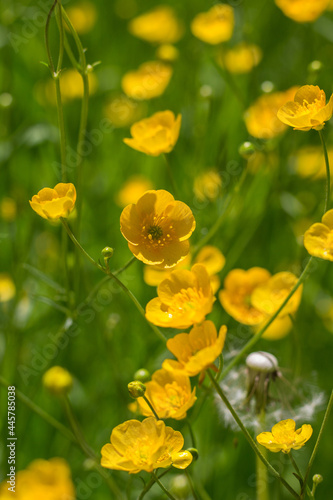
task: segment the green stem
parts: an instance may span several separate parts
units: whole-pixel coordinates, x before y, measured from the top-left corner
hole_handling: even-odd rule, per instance
[[[65,219],[61,218],[61,222],[62,222],[70,238],[74,244],[85,256],[91,263],[101,271],[106,274],[118,284],[118,285],[126,294],[132,301],[140,313],[160,340],[163,340],[163,342],[166,342],[166,338],[162,332],[154,325],[147,320],[145,315],[145,311],[132,292],[120,281],[118,277],[108,270],[104,268],[93,259],[84,249],[77,240],[68,225]]]
[[[301,497],[300,495],[301,500],[304,498],[305,490],[305,489],[309,476],[314,460],[318,450],[319,444],[321,439],[328,420],[333,403],[333,389],[330,396],[330,397],[324,416],[318,436],[311,456],[304,476],[304,480],[301,492]]]
[[[145,486],[138,498],[138,500],[142,500],[146,494],[156,482],[154,477],[151,477],[149,481]],[[170,467],[158,476],[159,479],[169,472],[172,468],[173,467]]]
[[[269,500],[269,493],[267,473],[267,469],[264,463],[259,459],[258,455],[256,455],[256,482],[257,500]],[[262,410],[259,416],[260,425],[260,429],[262,432],[265,428],[265,410]],[[267,449],[263,447],[262,451],[262,455],[267,459]]]
[[[53,4],[52,5],[48,14],[45,26],[44,39],[45,37],[45,43],[47,54],[49,64],[49,68],[52,74],[56,73],[55,72],[55,69],[51,52],[49,44],[49,37],[48,39],[49,31],[49,27],[52,14],[56,6],[58,0],[54,0]]]
[[[303,475],[300,470],[291,452],[290,453],[289,451],[288,456],[296,472],[301,481],[301,488],[303,488],[304,480]],[[312,499],[314,498],[312,493],[309,487],[306,484],[306,488],[309,498]]]
[[[263,328],[262,328],[248,341],[238,354],[233,359],[223,371],[221,375],[221,380],[224,379],[234,366],[242,359],[244,355],[248,353],[252,348],[260,339],[267,329],[273,322],[284,308],[294,294],[300,286],[305,280],[310,270],[311,264],[314,258],[311,256],[306,265],[302,273],[294,287],[292,289],[287,297]]]
[[[188,469],[187,467],[185,470],[185,473],[187,477],[191,490],[192,494],[194,500],[199,500],[199,499],[196,493],[193,481]]]
[[[195,436],[193,431],[192,426],[188,418],[187,417],[185,421],[188,427],[191,439],[192,445],[193,448],[197,448]]]
[[[152,404],[146,396],[144,396],[146,395],[142,396],[144,400],[147,404],[151,410],[153,414],[156,419],[156,420],[160,420],[160,419],[155,410]]]
[[[318,130],[318,131],[323,149],[325,161],[326,169],[326,190],[325,203],[325,207],[324,214],[328,211],[330,203],[330,169],[328,155],[326,146],[324,138],[323,131],[322,130]]]
[[[299,498],[299,496],[296,492],[283,478],[279,473],[267,460],[264,456],[259,449],[257,445],[245,427],[237,414],[224,393],[219,385],[216,381],[210,370],[205,371],[208,375],[216,391],[230,412],[240,428],[252,448],[259,458],[265,465],[275,478],[276,477],[295,498]]]
[[[160,487],[168,497],[169,498],[172,500],[176,500],[175,498],[167,489],[161,482],[157,476],[153,471],[152,474],[152,475],[155,481]]]
[[[63,398],[64,409],[68,419],[70,426],[79,446],[86,455],[91,458],[95,460],[95,455],[93,451],[86,442],[82,433],[80,429],[77,421],[72,409],[69,399],[66,394]]]

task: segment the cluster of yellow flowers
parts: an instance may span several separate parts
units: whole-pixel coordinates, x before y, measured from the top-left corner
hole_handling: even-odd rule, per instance
[[[155,190],[147,178],[131,179],[118,196],[117,203],[123,208],[120,218],[120,230],[135,258],[144,263],[144,280],[148,285],[157,286],[157,296],[146,304],[145,318],[155,326],[183,330],[167,341],[167,348],[175,359],[166,359],[145,385],[145,392],[137,396],[137,410],[146,417],[142,422],[134,419],[124,422],[113,429],[109,443],[103,446],[101,465],[107,468],[135,473],[170,467],[185,469],[193,460],[191,453],[184,449],[184,440],[181,433],[165,425],[162,419],[184,419],[196,400],[196,387],[192,388],[190,378],[199,375],[199,387],[208,369],[216,370],[215,361],[221,356],[228,328],[223,324],[218,331],[214,323],[206,318],[212,311],[220,281],[218,275],[226,262],[219,248],[204,246],[196,255],[189,241],[196,227],[196,221],[190,207],[163,189]],[[285,271],[273,274],[261,267],[253,267],[247,270],[233,268],[227,275],[218,297],[223,308],[236,322],[253,327],[255,333],[274,319],[263,335],[266,339],[281,339],[292,327],[291,317],[298,310],[302,296],[302,287],[293,273]],[[159,47],[160,58],[146,62],[123,76],[121,84],[125,94],[118,103],[129,113],[119,121],[120,126],[132,123],[131,102],[158,98],[167,89],[173,73],[171,62],[178,56],[174,45],[183,35],[184,27],[170,7],[159,6],[129,22],[130,33]],[[333,95],[326,104],[325,92],[316,86],[308,85],[260,96],[243,116],[249,134],[260,139],[270,139],[279,135],[289,126],[302,131],[313,129],[320,131],[333,114]],[[154,157],[171,152],[179,139],[182,117],[164,109],[131,125],[131,138],[125,138],[124,143],[137,151]],[[205,43],[217,45],[230,40],[234,27],[234,9],[228,5],[216,4],[207,12],[198,14],[191,23],[192,34]],[[75,208],[76,190],[72,183],[59,183],[53,188],[43,188],[30,201],[31,208],[43,218],[52,221],[68,218]],[[311,438],[312,428],[308,424],[295,431],[295,422],[289,419],[279,422],[271,430],[257,435],[258,442],[273,452],[281,451],[287,453],[304,445]],[[333,261],[333,209],[324,214],[321,223],[315,223],[304,233],[304,245],[310,255]],[[74,495],[65,464],[55,460],[47,462],[39,460],[17,478],[29,484],[30,476],[42,471],[41,477],[57,491],[70,500]],[[218,56],[218,63],[232,73],[248,72],[261,61],[262,55],[260,47],[243,42],[227,50],[222,49]],[[304,2],[302,16],[300,1],[287,2],[275,0],[285,14],[299,22],[313,21],[327,6],[328,2]],[[54,367],[43,377],[44,385],[55,394],[70,389],[73,381],[69,373],[60,367]],[[221,179],[213,169],[203,174],[211,180],[210,187],[221,189]],[[200,189],[202,181],[194,189],[198,200],[215,199],[216,195]],[[83,34],[95,23],[85,23],[73,9],[72,16]],[[12,298],[9,285],[3,293],[1,284],[8,277],[0,277],[0,303]],[[60,483],[54,486],[54,470]],[[44,497],[48,499],[46,487]]]

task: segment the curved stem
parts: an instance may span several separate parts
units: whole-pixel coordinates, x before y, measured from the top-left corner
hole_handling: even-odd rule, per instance
[[[160,487],[168,497],[169,498],[172,500],[176,500],[175,498],[167,489],[160,481],[156,474],[153,472],[152,471],[152,475],[155,481]]]
[[[285,487],[295,498],[299,498],[299,496],[296,492],[283,478],[279,473],[267,460],[263,455],[259,449],[257,445],[243,424],[219,385],[216,381],[210,370],[207,370],[206,374],[207,373],[216,391],[232,415],[235,420],[242,431],[245,437],[254,451],[257,455],[259,459],[263,462],[268,469]]]
[[[330,396],[330,397],[324,416],[320,430],[311,456],[304,476],[304,480],[301,492],[301,497],[299,498],[303,499],[304,497],[305,489],[309,476],[319,445],[321,439],[329,417],[333,404],[333,389]]]
[[[330,180],[330,169],[328,155],[326,146],[324,138],[323,131],[322,130],[318,130],[318,131],[323,149],[325,161],[326,169],[326,190],[325,203],[325,207],[324,214],[328,211],[330,203],[330,185],[331,181]]]
[[[46,22],[44,35],[47,54],[49,64],[49,68],[52,74],[56,73],[55,72],[54,63],[53,65],[53,60],[49,44],[49,38],[48,40],[49,31],[49,27],[52,14],[56,6],[58,0],[54,0],[49,12],[48,13]]]
[[[193,498],[193,500],[199,500],[199,499],[196,493],[193,481],[188,469],[187,467],[185,470],[185,473],[187,477],[191,490]]]
[[[284,308],[290,299],[305,280],[310,270],[311,264],[314,258],[311,256],[309,260],[297,282],[290,292],[288,296],[267,323],[250,339],[241,350],[233,359],[223,371],[221,375],[221,380],[226,377],[226,376],[231,370],[242,359],[244,355],[248,353],[253,346],[258,342],[267,329],[273,322]]]
[[[197,448],[195,436],[190,422],[188,418],[186,418],[185,423],[187,424],[189,431],[191,439],[192,445],[193,448]]]
[[[166,342],[166,338],[162,332],[154,325],[146,319],[145,312],[143,308],[132,292],[120,281],[118,277],[108,270],[104,268],[93,259],[84,249],[78,241],[72,232],[67,223],[65,219],[62,218],[60,219],[66,230],[70,238],[74,244],[85,256],[92,264],[116,282],[118,285],[126,294],[132,301],[140,313],[145,319],[158,338]]]
[[[147,404],[151,410],[153,414],[156,419],[156,420],[160,420],[160,419],[155,410],[152,404],[146,396],[144,396],[146,395],[142,396],[144,400]]]
[[[156,482],[154,477],[151,477],[149,481],[145,486],[138,498],[138,500],[142,500],[146,494]],[[162,473],[158,476],[159,479],[169,472],[172,468],[173,467],[170,467],[167,469]]]
[[[64,409],[68,419],[70,426],[79,446],[86,455],[95,460],[95,455],[93,451],[86,442],[76,420],[69,400],[67,395],[63,397]]]

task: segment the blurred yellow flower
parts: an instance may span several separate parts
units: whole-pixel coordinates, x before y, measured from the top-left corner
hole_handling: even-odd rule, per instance
[[[73,384],[73,379],[70,373],[65,369],[60,366],[54,366],[47,370],[42,377],[42,381],[45,388],[55,395],[60,395],[67,394],[70,390]]]
[[[8,222],[12,222],[16,218],[17,212],[17,207],[16,202],[13,198],[7,197],[3,197],[0,203],[0,211],[1,217],[4,221]]]
[[[293,87],[288,90],[283,92],[276,92],[269,94],[265,94],[259,97],[250,108],[247,109],[244,115],[245,124],[248,131],[253,137],[264,139],[270,139],[279,135],[286,130],[287,126],[280,121],[277,116],[277,113],[280,107],[287,101],[293,99],[293,98],[298,87]]]
[[[186,270],[176,270],[171,272],[170,277],[160,283],[157,291],[158,297],[151,300],[146,307],[146,318],[152,323],[158,326],[182,329],[202,322],[211,311],[215,300],[212,290],[209,276],[205,267],[201,264],[195,264],[190,271]]]
[[[172,269],[172,270],[185,269],[191,269],[191,264],[193,265],[197,263],[205,266],[210,278],[213,294],[217,291],[220,286],[220,280],[216,274],[224,267],[225,262],[225,258],[221,251],[216,247],[207,245],[200,250],[193,261],[190,254]],[[170,276],[171,270],[158,268],[155,266],[144,266],[144,281],[151,286],[158,286],[162,281]]]
[[[181,115],[179,114],[176,119],[173,112],[168,110],[155,113],[155,114],[150,117],[133,124],[130,130],[132,137],[123,139],[124,143],[136,150],[152,156],[158,156],[163,153],[169,153],[174,147],[178,139],[181,125]]]
[[[331,118],[333,111],[333,93],[327,105],[325,92],[317,86],[309,85],[305,85],[298,90],[295,95],[293,101],[289,101],[278,110],[277,116],[282,122],[294,128],[294,130],[300,130],[307,131],[311,129],[320,130],[324,127],[325,122]]]
[[[16,288],[14,283],[11,277],[8,273],[0,273],[0,303],[3,302],[7,302],[9,301],[15,296],[16,292]]]
[[[178,59],[179,57],[179,50],[174,46],[170,44],[163,44],[158,47],[156,51],[156,57],[161,60],[167,62],[172,62]]]
[[[267,270],[259,267],[254,267],[246,271],[241,269],[235,269],[229,272],[224,281],[224,289],[219,292],[219,299],[225,311],[237,321],[243,324],[252,325],[256,325],[262,323],[266,318],[266,314],[255,307],[252,302],[251,298],[252,294],[256,287],[267,282],[270,279],[271,275]]]
[[[214,323],[208,320],[199,325],[193,327],[189,334],[185,333],[177,334],[174,338],[167,340],[167,346],[169,350],[177,359],[177,361],[168,359],[163,362],[163,368],[178,373],[179,370],[191,377],[196,375],[209,368],[220,355],[224,346],[227,329],[224,325],[221,327],[218,336]]]
[[[306,146],[299,149],[292,158],[295,168],[296,173],[302,177],[310,177],[316,179],[326,178],[326,168],[324,156],[322,148],[317,146]],[[329,161],[330,164],[333,164],[333,146],[327,149]]]
[[[136,258],[149,265],[158,265],[163,268],[172,267],[184,258],[189,252],[189,244],[188,240],[195,228],[195,219],[189,207],[181,201],[176,201],[170,193],[164,190],[152,190],[146,192],[137,202],[124,208],[120,218],[120,228],[123,235],[128,242],[129,248]]]
[[[67,102],[75,99],[79,99],[83,97],[83,81],[79,72],[74,69],[68,69],[62,71],[60,74],[60,86],[62,101]],[[54,82],[52,79],[45,82],[38,83],[36,89],[36,97],[39,102],[45,104],[45,101],[54,105],[56,105],[56,92]],[[91,72],[88,73],[89,89],[89,94],[92,95],[97,90],[97,79],[95,73]]]
[[[208,200],[213,201],[221,194],[222,184],[222,180],[218,173],[213,169],[211,169],[202,173],[195,177],[194,181],[193,190],[195,195],[198,200],[202,202]]]
[[[228,5],[220,3],[213,6],[209,11],[198,14],[193,20],[191,24],[191,30],[194,36],[207,43],[214,45],[224,42],[230,39],[232,35],[234,26],[234,9]]]
[[[72,6],[69,6],[66,10],[71,22],[78,34],[84,34],[89,32],[95,25],[97,18],[97,11],[95,5],[89,1],[85,0]]]
[[[124,94],[120,93],[112,96],[107,102],[104,107],[104,115],[109,119],[113,126],[119,128],[123,127],[127,127],[131,125],[136,121],[142,118],[146,111],[146,104],[142,102],[135,101],[131,99]]]
[[[275,453],[281,451],[284,453],[288,453],[293,449],[298,450],[311,438],[313,430],[310,424],[303,424],[302,427],[296,430],[296,426],[295,421],[291,419],[286,420],[283,420],[274,425],[271,432],[263,432],[256,437],[258,443]]]
[[[265,282],[256,286],[251,295],[251,305],[262,313],[271,316],[276,312],[282,304],[298,281],[298,278],[293,273],[287,272],[279,272],[271,277]],[[289,300],[279,315],[279,318],[296,312],[299,306],[301,300],[303,285],[301,285]]]
[[[139,100],[145,100],[157,97],[163,94],[170,81],[173,71],[171,66],[159,61],[150,61],[141,65],[137,70],[126,73],[123,77],[121,83],[123,90],[127,96]]]
[[[52,220],[56,220],[62,217],[67,218],[74,208],[76,199],[76,191],[74,185],[71,183],[58,183],[53,189],[49,188],[44,188],[38,192],[38,194],[33,196],[31,201],[29,201],[31,207],[37,214],[46,219]]]
[[[149,179],[142,176],[132,176],[126,181],[118,193],[116,197],[116,202],[120,207],[124,207],[130,204],[135,204],[138,200],[145,192],[153,189],[152,183]]]
[[[15,493],[8,490],[9,485],[6,480],[0,486],[0,496],[1,500],[9,500],[13,498],[17,500],[62,500],[60,499],[72,500],[76,499],[75,489],[71,477],[70,470],[66,461],[61,458],[52,458],[48,460],[38,459],[31,462],[27,468],[16,473],[16,478]]]
[[[187,451],[182,449],[184,442],[183,437],[179,431],[174,431],[171,427],[167,427],[162,420],[157,420],[153,417],[149,417],[141,422],[136,420],[129,420],[119,425],[113,429],[110,439],[111,443],[104,445],[101,451],[102,456],[101,465],[106,468],[125,471],[132,473],[137,473],[143,470],[151,473],[154,469],[172,466],[180,469],[184,469],[192,462],[192,455]]]
[[[309,254],[313,256],[318,257],[325,260],[333,261],[333,208],[324,214],[322,218],[322,222],[313,224],[304,234],[304,245]]]
[[[222,49],[218,56],[217,60],[220,65],[225,68],[231,73],[239,74],[246,73],[250,72],[254,67],[258,65],[262,58],[262,52],[259,46],[253,44],[249,44],[245,42],[242,42],[227,50]]]
[[[173,9],[169,6],[163,5],[159,5],[151,10],[131,20],[128,28],[131,34],[137,37],[152,43],[162,44],[167,43],[171,44],[177,42],[182,37],[184,30],[182,23],[177,18]]]
[[[180,419],[186,418],[186,413],[193,405],[197,399],[195,395],[196,389],[191,392],[191,385],[189,377],[186,374],[173,372],[163,369],[159,369],[153,375],[151,381],[145,383],[146,389],[145,395],[151,403],[159,418],[163,419],[172,418],[179,420]],[[151,409],[141,396],[138,400],[139,408],[142,414],[146,416],[153,416]]]
[[[297,22],[312,22],[316,20],[324,11],[328,6],[330,0],[275,0],[276,5],[279,7],[286,16]]]
[[[288,316],[278,316],[268,327],[265,331],[261,338],[268,340],[279,340],[285,337],[289,333],[293,326],[292,319]],[[257,325],[253,325],[253,330],[255,334],[262,329],[267,323],[271,319],[268,316],[267,319],[261,323]]]

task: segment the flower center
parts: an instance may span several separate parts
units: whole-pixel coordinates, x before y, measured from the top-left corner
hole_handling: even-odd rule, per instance
[[[161,227],[157,225],[151,225],[148,230],[148,238],[151,240],[159,240],[163,235],[163,231]]]

